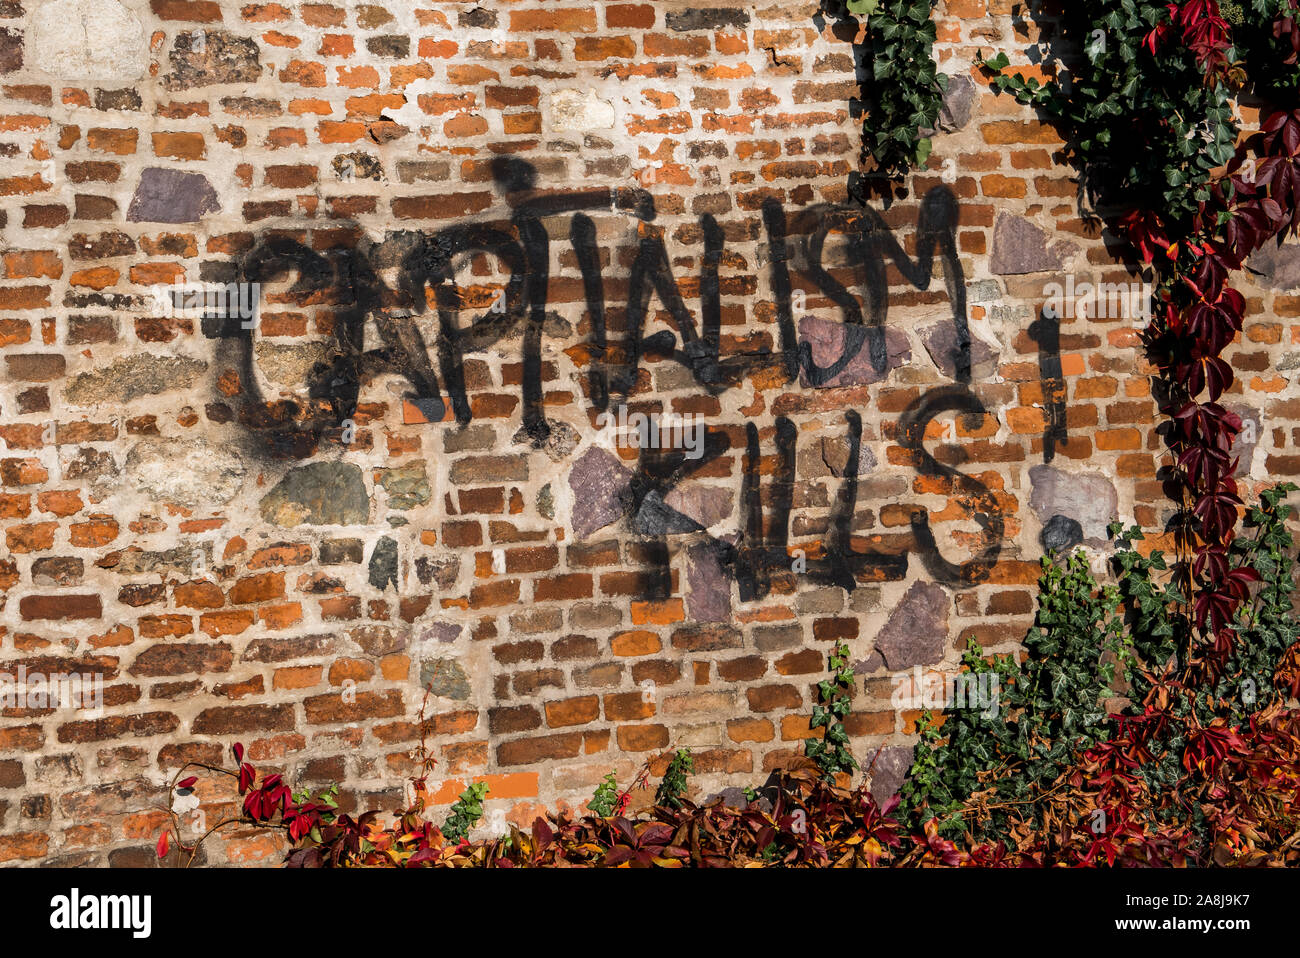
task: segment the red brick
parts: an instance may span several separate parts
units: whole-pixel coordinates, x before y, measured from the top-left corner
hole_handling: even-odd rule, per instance
[[[222,15],[219,3],[214,0],[150,0],[150,10],[163,21],[178,21],[208,23],[222,22]]]
[[[548,5],[546,9],[514,11],[510,11],[509,28],[511,32],[542,31],[568,33],[581,31],[588,32],[596,29],[596,13],[594,7],[556,8]]]
[[[29,595],[21,598],[19,604],[20,615],[24,621],[43,620],[96,619],[102,617],[102,605],[99,595]]]
[[[575,58],[579,61],[596,61],[608,59],[630,59],[636,56],[636,45],[629,36],[610,36],[608,37],[578,37],[575,43]]]
[[[184,160],[200,160],[205,154],[206,148],[202,133],[179,132],[152,133],[153,150],[156,156]]]
[[[584,724],[597,720],[600,716],[600,699],[595,696],[584,696],[561,701],[546,703],[545,708],[547,726],[554,728]]]
[[[605,6],[605,20],[606,26],[612,29],[620,28],[633,29],[649,29],[653,27],[655,22],[655,9],[653,5],[647,4],[609,4]]]

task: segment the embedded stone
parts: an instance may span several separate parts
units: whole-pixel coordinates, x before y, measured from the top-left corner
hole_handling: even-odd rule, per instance
[[[383,180],[383,169],[378,159],[366,151],[336,155],[331,162],[331,166],[336,176],[342,181],[365,180],[370,180],[378,182]]]
[[[960,352],[955,324],[950,321],[942,321],[933,325],[918,330],[923,346],[940,371],[949,379],[955,379],[957,375],[957,362]],[[971,334],[969,338],[969,364],[972,381],[981,381],[989,379],[995,371],[997,357],[990,345]]]
[[[257,81],[262,71],[257,43],[253,40],[224,30],[193,30],[178,34],[169,55],[173,72],[163,78],[163,87],[174,92],[215,84],[232,84],[251,85]]]
[[[208,367],[204,361],[180,357],[167,357],[148,354],[137,354],[119,359],[108,366],[75,375],[64,391],[64,397],[70,404],[84,406],[111,403],[121,404],[143,396],[148,396],[190,387]]]
[[[688,621],[701,623],[730,621],[731,615],[731,584],[718,559],[716,550],[707,545],[697,545],[687,551],[687,583],[686,608]]]
[[[656,490],[651,490],[643,496],[633,521],[634,528],[641,534],[653,536],[681,534],[699,531],[702,527],[696,520],[678,511],[667,504],[662,494]]]
[[[197,568],[213,568],[213,543],[205,542],[192,546],[179,546],[160,551],[146,551],[134,546],[109,554],[96,562],[96,566],[109,569],[123,576],[137,575],[142,573],[171,572],[191,578]]]
[[[429,625],[421,632],[418,641],[420,645],[437,644],[449,644],[455,641],[461,634],[463,627],[454,623],[446,622],[437,622]]]
[[[319,366],[324,366],[335,351],[331,345],[321,341],[317,341],[295,344],[274,343],[259,339],[254,348],[255,359],[259,370],[268,380],[276,383],[297,386],[309,381],[314,370]]]
[[[1258,445],[1262,430],[1262,415],[1260,410],[1242,403],[1225,403],[1226,408],[1242,419],[1242,429],[1235,438],[1230,450],[1229,457],[1238,459],[1238,466],[1234,476],[1249,476],[1252,468],[1255,449]],[[1278,369],[1285,368],[1280,363]]]
[[[1076,244],[1062,240],[1051,242],[1047,232],[1025,218],[1012,214],[1000,213],[995,223],[992,253],[990,260],[990,272],[999,275],[1017,275],[1030,273],[1059,271],[1065,268],[1069,260],[1080,252]]]
[[[547,438],[538,443],[522,425],[512,437],[512,445],[530,443],[536,448],[541,448],[552,462],[560,462],[567,458],[579,445],[581,438],[576,429],[567,423],[560,421],[552,421],[548,423],[549,430]]]
[[[115,460],[110,452],[97,450],[92,447],[86,446],[78,449],[63,465],[63,478],[67,481],[84,480],[97,484],[107,481],[118,475],[120,470]]]
[[[91,81],[100,85],[138,80],[146,75],[149,64],[148,35],[139,18],[119,0],[38,0],[29,23],[30,65],[66,81]]]
[[[324,565],[359,564],[363,558],[364,544],[362,540],[354,538],[343,538],[341,539],[328,539],[321,542],[318,551],[320,563]]]
[[[551,128],[558,132],[581,132],[594,129],[612,129],[615,124],[615,111],[612,104],[599,98],[592,90],[564,89],[550,94]]]
[[[957,132],[968,124],[972,116],[979,89],[969,75],[964,74],[950,75],[947,87],[944,93],[939,121],[940,129],[946,132]]]
[[[368,580],[370,585],[382,592],[391,584],[396,591],[398,587],[398,550],[396,541],[387,535],[379,539],[374,548],[368,567]]]
[[[370,625],[352,629],[348,636],[369,655],[377,657],[388,655],[404,650],[408,645],[409,631],[402,629],[396,629],[378,625]]]
[[[551,484],[547,483],[538,492],[536,498],[536,506],[539,514],[544,518],[553,520],[555,516],[555,504],[554,495],[552,491]]]
[[[872,358],[871,335],[867,334],[866,327],[853,327],[861,332],[851,334],[862,337],[860,347],[835,375],[816,385],[821,388],[874,384],[883,381],[891,371],[911,362],[910,342],[905,331],[891,327],[883,329],[884,347],[883,368],[877,370]],[[807,316],[799,322],[799,340],[810,348],[813,361],[822,367],[838,366],[845,352],[850,327],[842,322]],[[801,369],[800,382],[805,387],[811,385],[806,372]]]
[[[188,508],[227,504],[236,496],[242,486],[246,471],[243,461],[230,446],[216,446],[202,439],[169,439],[137,443],[128,453],[123,476],[124,482],[138,489],[155,502],[169,503]]]
[[[948,641],[948,618],[952,601],[946,590],[939,584],[917,581],[910,586],[876,637],[874,647],[882,656],[892,671],[938,662],[942,657]]]
[[[1031,486],[1030,505],[1042,522],[1047,523],[1054,517],[1061,516],[1075,520],[1080,526],[1083,539],[1104,541],[1108,539],[1107,525],[1118,516],[1118,495],[1114,484],[1102,473],[1070,473],[1049,465],[1040,465],[1029,468]]]
[[[84,560],[78,557],[42,557],[34,560],[31,569],[32,581],[34,585],[70,586],[79,584],[84,574]]]
[[[959,131],[968,123],[972,115],[978,91],[973,81],[965,74],[947,75],[948,84],[943,96],[936,127],[921,127],[918,131],[919,137],[931,137],[940,131],[949,133]]]
[[[851,442],[843,436],[825,436],[821,441],[822,459],[834,477],[842,478],[847,474],[849,462]],[[878,463],[875,454],[865,442],[859,442],[857,476],[863,476],[874,470]]]
[[[260,510],[264,520],[280,526],[293,527],[300,524],[319,525],[340,525],[363,524],[369,521],[369,500],[360,468],[354,464],[339,462],[321,462],[292,468],[261,501]]]
[[[436,583],[440,588],[449,589],[454,586],[459,572],[459,560],[453,556],[438,558],[433,558],[426,556],[416,558],[415,565],[416,575],[421,584],[426,585]]]
[[[470,697],[471,690],[468,678],[463,668],[456,660],[448,658],[439,658],[422,663],[420,671],[421,686],[429,690],[432,695],[463,701]]]
[[[416,461],[400,467],[377,470],[377,483],[387,491],[389,508],[406,511],[429,502],[432,492],[428,479],[426,466],[423,461]]]
[[[1044,525],[1040,535],[1040,542],[1046,552],[1052,552],[1063,553],[1077,545],[1081,544],[1084,538],[1082,528],[1079,522],[1072,518],[1059,514],[1051,517]]]
[[[127,221],[176,224],[198,222],[204,213],[220,211],[221,207],[215,190],[204,175],[177,170],[151,167],[143,170],[127,212]]]
[[[886,665],[883,656],[877,651],[872,651],[866,659],[857,661],[854,665],[854,671],[855,675],[870,675],[885,669]]]
[[[1288,290],[1300,288],[1300,244],[1285,244],[1279,247],[1273,242],[1268,242],[1247,260],[1248,267],[1260,274],[1255,280],[1263,287],[1278,290]]]
[[[608,451],[593,446],[575,462],[569,473],[568,480],[574,499],[572,514],[572,522],[575,538],[581,539],[619,519],[627,511],[624,499],[632,474]]]
[[[665,505],[698,523],[701,527],[708,528],[730,517],[733,510],[733,492],[726,488],[693,482],[684,482],[673,488],[664,498]]]
[[[869,790],[877,803],[882,804],[895,795],[901,787],[913,762],[914,750],[909,746],[892,746],[881,749],[873,759]]]

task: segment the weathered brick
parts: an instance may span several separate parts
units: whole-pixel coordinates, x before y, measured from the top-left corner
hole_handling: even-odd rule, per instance
[[[228,736],[256,732],[289,731],[295,727],[294,706],[287,704],[274,705],[251,705],[210,707],[200,711],[191,722],[191,733],[204,734]]]
[[[583,738],[582,733],[561,733],[559,734],[507,741],[497,747],[497,759],[500,765],[506,766],[537,763],[550,759],[563,759],[576,757],[582,748]]]
[[[39,620],[93,619],[101,618],[103,611],[101,599],[97,594],[84,595],[30,595],[22,597],[19,603],[20,616],[26,621]]]

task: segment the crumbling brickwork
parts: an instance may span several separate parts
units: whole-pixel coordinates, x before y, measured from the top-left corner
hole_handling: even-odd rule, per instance
[[[581,803],[608,770],[626,784],[645,760],[689,745],[700,795],[758,781],[801,748],[829,650],[847,641],[861,677],[848,727],[856,756],[887,792],[903,773],[918,712],[894,696],[914,667],[953,670],[968,637],[1007,651],[1025,634],[1044,546],[1084,545],[1101,555],[1112,518],[1159,527],[1169,513],[1158,479],[1162,447],[1138,338],[1141,289],[1080,209],[1055,130],[981,82],[976,49],[1020,51],[1038,34],[1003,0],[940,3],[937,60],[952,79],[932,157],[893,200],[853,201],[860,121],[852,34],[819,18],[816,4],[412,0],[254,3],[226,0],[3,0],[0,4],[0,354],[2,668],[8,674],[102,676],[100,711],[11,701],[0,719],[0,862],[147,864],[162,819],[163,784],[184,761],[220,762],[233,742],[298,784],[342,783],[348,801],[394,807],[411,772],[425,688],[437,801],[449,804],[469,780],[487,777],[490,808],[524,824],[543,806]],[[1247,328],[1230,361],[1245,374],[1228,404],[1247,417],[1241,472],[1256,481],[1300,473],[1293,370],[1300,365],[1300,263],[1286,247],[1259,264]],[[277,836],[233,833],[209,861],[276,862]],[[199,793],[214,823],[230,793],[204,784]],[[1064,293],[1059,317],[1040,313],[1056,283]],[[1083,282],[1117,286],[1084,306]]]

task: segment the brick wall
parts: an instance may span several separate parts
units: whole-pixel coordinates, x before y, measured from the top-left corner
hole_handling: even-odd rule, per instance
[[[438,2],[235,3],[230,0],[5,0],[0,3],[0,355],[2,670],[103,676],[103,714],[13,702],[0,719],[0,861],[135,864],[151,859],[164,783],[185,760],[219,762],[234,741],[296,783],[340,783],[363,804],[399,801],[426,687],[438,802],[486,775],[492,813],[526,824],[542,806],[582,802],[608,770],[626,784],[643,762],[673,747],[692,747],[699,795],[754,782],[799,750],[830,648],[846,640],[862,677],[848,724],[855,753],[887,792],[905,768],[917,711],[890,701],[914,666],[952,670],[968,637],[1009,651],[1026,630],[1043,545],[1082,543],[1100,555],[1111,517],[1155,527],[1167,517],[1150,385],[1133,319],[1107,309],[1039,316],[1053,283],[1133,283],[1079,207],[1056,133],[1009,99],[991,96],[970,67],[976,48],[1021,51],[1038,33],[1002,0],[941,2],[937,56],[953,82],[932,158],[899,198],[859,207],[848,198],[859,142],[852,36],[821,21],[813,4]],[[1300,270],[1288,247],[1261,261],[1230,403],[1250,419],[1242,471],[1256,481],[1300,472],[1292,377],[1300,362]],[[172,290],[181,283],[259,284],[257,315],[190,309]],[[601,413],[687,424],[649,449],[618,440]],[[279,848],[266,835],[234,833],[208,860],[273,863]],[[198,792],[213,823],[231,796],[206,782]]]

